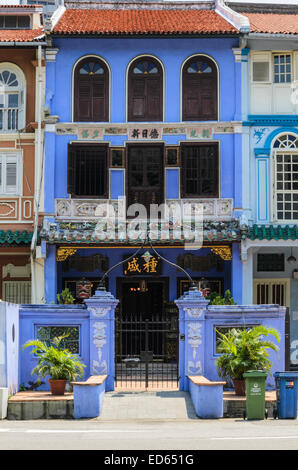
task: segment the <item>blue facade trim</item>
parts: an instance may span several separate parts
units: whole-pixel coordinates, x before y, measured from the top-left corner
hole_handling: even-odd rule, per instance
[[[280,134],[286,133],[288,132],[296,134],[298,133],[298,129],[293,127],[285,127],[277,129],[276,129],[271,132],[267,137],[264,146],[266,148],[271,148],[272,141],[273,141],[275,137],[276,137]],[[297,127],[298,125],[298,119],[297,121]]]
[[[166,171],[166,198],[169,199],[178,199],[179,197],[179,169],[177,168],[170,168],[172,169],[167,168]]]
[[[255,148],[254,151],[255,157],[259,157],[268,158],[270,157],[271,148],[270,147],[268,148]]]
[[[244,126],[250,127],[262,125],[265,126],[287,126],[289,125],[298,126],[298,120],[297,115],[271,115],[248,115],[248,121],[245,121],[241,124]]]
[[[119,170],[111,169],[110,172],[110,198],[113,199],[118,199],[118,197],[123,197],[124,195],[124,170]]]

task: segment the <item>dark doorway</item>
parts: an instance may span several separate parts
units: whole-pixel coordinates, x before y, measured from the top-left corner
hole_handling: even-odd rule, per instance
[[[116,327],[115,342],[116,346],[115,383],[117,388],[177,388],[178,384],[178,311],[176,306],[167,302],[167,283],[163,280],[134,279],[130,281],[123,280],[119,281],[120,306],[116,314]]]
[[[133,145],[128,147],[128,178],[127,182],[128,196],[128,206],[136,203],[144,205],[148,211],[150,208],[150,204],[161,204],[163,201],[163,145]]]

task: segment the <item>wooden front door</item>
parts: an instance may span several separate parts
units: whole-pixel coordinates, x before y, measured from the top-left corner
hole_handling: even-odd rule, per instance
[[[128,188],[127,192],[128,196],[128,206],[137,203],[144,205],[148,211],[150,208],[150,204],[161,204],[163,201],[163,146],[159,145],[137,145],[128,147],[128,177],[127,184]]]

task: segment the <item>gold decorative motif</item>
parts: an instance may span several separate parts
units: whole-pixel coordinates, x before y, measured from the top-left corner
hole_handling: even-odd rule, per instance
[[[76,253],[77,249],[78,248],[60,247],[57,250],[56,257],[56,261],[64,261],[70,256],[71,256]]]
[[[212,252],[220,256],[223,260],[228,261],[232,260],[232,254],[231,247],[227,246],[212,246],[214,247],[210,247]]]

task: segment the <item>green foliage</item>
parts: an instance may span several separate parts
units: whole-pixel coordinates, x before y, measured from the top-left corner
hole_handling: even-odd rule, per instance
[[[75,300],[75,299],[68,288],[66,288],[59,294],[57,294],[57,299],[59,304],[73,304]]]
[[[220,331],[216,330],[219,336],[219,345],[218,350],[222,355],[217,359],[216,363],[218,372],[221,377],[229,377],[233,380],[235,379],[242,380],[244,373],[250,370],[263,370],[269,372],[272,366],[269,356],[268,348],[276,352],[280,349],[274,342],[264,339],[271,334],[279,343],[279,333],[273,328],[267,327],[260,325],[247,329],[241,329],[233,328],[226,334],[221,333]]]
[[[49,375],[53,380],[64,379],[71,381],[75,380],[78,376],[82,378],[84,371],[84,367],[86,367],[77,356],[73,354],[67,349],[62,349],[60,346],[61,341],[69,335],[66,334],[59,337],[54,338],[49,346],[45,342],[38,340],[28,340],[23,346],[23,350],[28,347],[33,347],[30,354],[35,354],[38,358],[38,364],[32,371],[32,375],[35,374],[43,378]]]
[[[210,298],[210,305],[235,305],[236,303],[231,295],[231,294],[230,290],[226,290],[224,296],[225,297],[220,296],[219,294],[215,292],[211,293]]]

